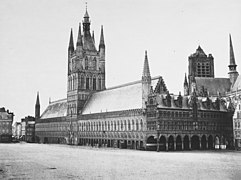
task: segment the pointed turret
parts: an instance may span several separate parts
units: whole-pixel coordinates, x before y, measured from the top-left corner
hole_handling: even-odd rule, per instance
[[[74,45],[73,38],[72,27],[71,29],[70,37],[69,44],[68,51],[72,53],[73,51],[74,53]]]
[[[231,34],[229,34],[230,44],[230,65],[228,66],[235,66],[236,69],[237,64],[236,66],[235,60],[233,48],[231,36]]]
[[[39,96],[39,92],[37,92],[37,97],[35,107],[35,117],[36,119],[40,118],[40,105]]]
[[[187,80],[186,74],[185,72],[184,85],[184,94],[185,96],[189,95],[189,88]]]
[[[79,29],[77,41],[77,45],[75,46],[79,47],[82,47],[83,45],[81,31],[81,23],[79,23]]]
[[[150,75],[149,63],[148,62],[147,51],[145,51],[145,57],[143,70],[142,77],[149,77]]]
[[[90,28],[90,24],[89,15],[87,11],[87,7],[86,10],[84,17],[83,24],[83,29],[84,35],[89,32]]]
[[[237,64],[236,66],[235,60],[233,48],[231,36],[231,34],[229,34],[230,48],[230,63],[228,67],[229,67],[229,74],[228,72],[230,80],[230,82],[232,83],[232,87],[233,86],[239,74],[238,73],[236,70]]]
[[[147,51],[145,51],[145,57],[143,70],[142,77],[142,105],[143,109],[146,108],[147,101],[148,99],[148,95],[150,94],[151,88],[151,78],[149,66],[147,54]]]
[[[94,33],[94,29],[92,32],[92,37],[94,45],[95,44],[95,40]]]
[[[101,33],[100,40],[99,49],[104,48],[105,48],[104,38],[103,27],[102,25],[101,28]]]

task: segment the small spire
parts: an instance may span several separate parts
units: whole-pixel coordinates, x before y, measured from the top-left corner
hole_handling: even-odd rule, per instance
[[[186,74],[185,72],[184,85],[187,86],[188,86],[187,77],[186,78]]]
[[[92,37],[94,45],[95,44],[95,40],[94,33],[94,29],[92,32]]]
[[[88,5],[87,7],[88,3],[87,5],[87,1],[85,2],[86,6],[86,12],[84,17],[89,17],[87,10]]]
[[[36,106],[40,105],[39,96],[39,92],[37,92],[37,93]]]
[[[105,48],[104,37],[103,28],[103,24],[101,27],[101,32],[100,41],[99,48]]]
[[[230,44],[230,65],[232,65],[236,66],[234,54],[233,47],[232,43],[231,34],[229,34]]]
[[[68,50],[72,52],[74,51],[74,47],[73,38],[72,27],[71,30],[70,37]]]
[[[77,46],[83,46],[82,38],[81,31],[81,23],[79,23],[79,29],[77,41]]]
[[[145,51],[145,58],[144,63],[143,72],[142,76],[145,77],[146,77],[150,76],[150,72],[148,60],[147,53],[147,51]]]

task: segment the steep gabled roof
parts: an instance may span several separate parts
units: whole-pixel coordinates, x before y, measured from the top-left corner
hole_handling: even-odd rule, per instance
[[[97,92],[92,94],[88,101],[83,109],[82,114],[98,113],[105,112],[118,111],[134,109],[138,109],[142,108],[142,83],[141,81],[138,81],[134,82],[115,87],[107,89],[103,91]],[[160,77],[155,77],[157,78],[152,78],[152,86],[155,87]]]
[[[206,91],[210,93],[208,94],[211,96],[217,96],[219,92],[222,96],[226,94],[226,92],[230,91],[231,83],[229,78],[214,78],[206,77],[208,78],[201,77],[197,77],[195,78],[198,90],[201,90],[202,88],[202,86],[208,90]]]
[[[41,119],[55,118],[60,117],[66,117],[67,115],[67,99],[63,99],[61,100],[60,100],[50,103],[46,109],[41,116]]]

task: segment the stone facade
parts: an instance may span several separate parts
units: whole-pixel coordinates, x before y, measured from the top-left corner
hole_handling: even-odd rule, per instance
[[[233,109],[231,105],[227,107],[227,98],[220,94],[213,96],[208,93],[202,94],[196,91],[198,86],[195,82],[196,78],[214,78],[213,56],[207,56],[199,46],[195,54],[189,57],[189,68],[188,83],[186,76],[184,85],[185,91],[184,95],[174,95],[169,93],[162,77],[151,77],[147,53],[145,53],[143,72],[139,81],[129,83],[111,88],[105,88],[105,46],[102,26],[98,51],[95,46],[94,34],[90,35],[90,22],[87,9],[82,23],[83,29],[83,36],[80,25],[77,41],[76,49],[73,42],[73,34],[71,30],[68,52],[68,83],[67,98],[52,102],[48,106],[41,116],[42,117],[36,118],[36,131],[37,141],[43,143],[62,143],[80,145],[87,145],[99,147],[110,147],[153,150],[177,150],[227,148],[232,146],[233,130],[232,119]]]
[[[12,126],[14,114],[8,111],[8,109],[6,112],[5,108],[0,108],[0,143],[3,142],[11,142],[12,140]]]

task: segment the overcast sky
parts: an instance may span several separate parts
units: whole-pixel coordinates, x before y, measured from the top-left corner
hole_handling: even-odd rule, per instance
[[[183,94],[184,73],[188,70],[188,56],[196,51],[199,44],[207,54],[211,53],[214,57],[215,71],[215,77],[228,77],[229,49],[229,34],[231,32],[238,71],[241,65],[241,0],[164,0],[160,1],[154,0],[97,0],[88,0],[88,11],[91,22],[91,31],[95,30],[96,47],[99,43],[101,25],[103,24],[106,47],[106,86],[109,87],[141,79],[144,60],[144,51],[148,51],[149,64],[152,76],[162,75],[168,88],[171,93],[177,94],[180,90]],[[24,116],[34,115],[37,90],[40,94],[41,114],[48,105],[50,96],[53,101],[67,97],[67,51],[70,33],[70,29],[73,28],[74,38],[74,44],[77,38],[78,24],[82,21],[85,10],[85,1],[81,0],[0,0],[0,107],[4,106],[15,114],[15,120],[20,121]]]

